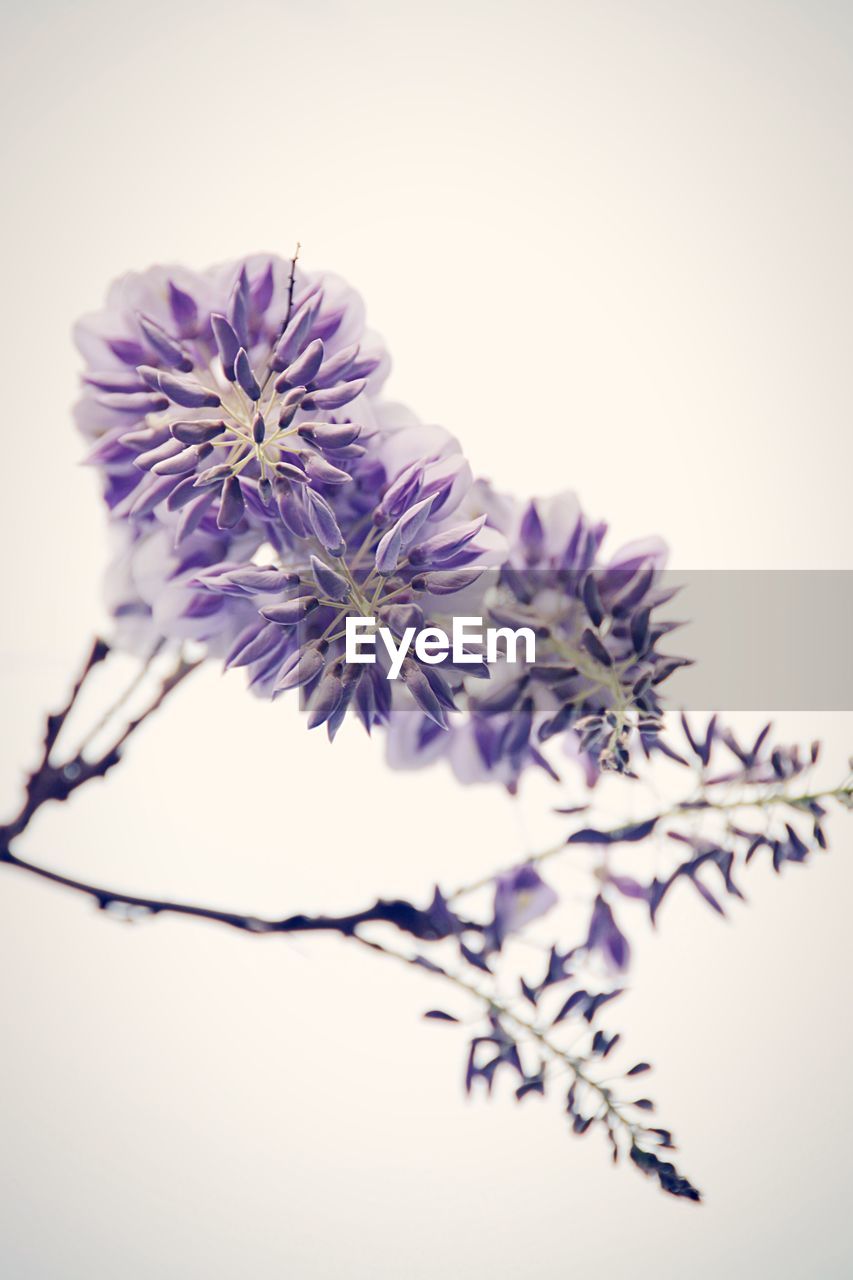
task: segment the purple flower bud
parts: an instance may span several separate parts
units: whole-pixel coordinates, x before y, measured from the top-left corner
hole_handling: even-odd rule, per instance
[[[351,402],[363,391],[366,384],[365,380],[360,379],[356,381],[343,383],[332,388],[313,391],[303,400],[303,408],[310,409],[332,410],[343,406]]]
[[[312,327],[311,332],[311,338],[320,338],[325,342],[335,334],[339,328],[345,314],[345,307],[339,307],[319,315]]]
[[[322,594],[328,598],[337,601],[343,601],[349,598],[350,592],[350,585],[345,578],[316,557],[312,555],[310,561],[315,581]]]
[[[300,687],[314,679],[322,670],[325,664],[325,656],[317,647],[312,645],[301,652],[297,651],[292,660],[282,673],[273,688],[273,694]]]
[[[434,501],[434,496],[428,496],[408,509],[400,518],[397,526],[401,532],[403,549],[408,547],[418,535],[429,518]]]
[[[329,448],[323,448],[323,451],[328,460],[337,464],[345,461],[356,460],[365,456],[367,452],[366,447],[357,443],[353,443],[348,445],[333,449]],[[359,479],[363,480],[363,474],[359,473]]]
[[[473,584],[483,573],[483,569],[460,569],[458,570],[440,570],[426,575],[423,579],[423,589],[434,595],[448,595],[464,589]]]
[[[599,894],[595,900],[585,946],[587,950],[597,950],[605,959],[609,967],[617,971],[623,971],[627,969],[630,959],[630,949],[628,941],[618,927],[610,907]]]
[[[189,604],[182,612],[181,617],[189,619],[199,619],[208,618],[222,610],[224,602],[216,597],[202,594],[190,598]]]
[[[646,607],[638,611],[631,620],[630,630],[633,647],[638,655],[642,655],[646,648],[650,633],[650,609]]]
[[[331,485],[338,485],[351,482],[351,476],[346,472],[335,466],[318,453],[307,454],[305,463],[307,472],[311,478],[319,483]]]
[[[380,574],[389,575],[395,572],[398,565],[402,547],[402,534],[398,523],[389,529],[382,537],[376,549],[375,556],[375,568]]]
[[[252,434],[254,442],[259,445],[263,443],[266,435],[266,425],[263,416],[258,412],[253,419],[252,428]]]
[[[621,618],[627,616],[645,598],[655,579],[655,571],[654,566],[641,570],[631,579],[627,586],[617,597],[613,604],[612,610],[614,617]]]
[[[300,386],[293,388],[284,395],[281,402],[281,408],[279,418],[279,426],[285,430],[290,425],[298,412],[307,388]]]
[[[450,687],[438,668],[434,666],[427,666],[421,669],[442,706],[449,710],[459,711]]]
[[[580,643],[596,661],[607,667],[612,666],[613,660],[609,652],[603,643],[595,633],[589,629],[585,629],[581,637]]]
[[[138,495],[130,508],[129,515],[135,519],[148,515],[169,495],[176,485],[176,479],[172,477],[161,477],[150,485],[146,485]]]
[[[423,495],[434,494],[434,500],[432,511],[433,516],[437,516],[456,489],[461,476],[468,471],[468,464],[460,453],[454,453],[447,457],[438,459],[429,465],[424,482]]]
[[[234,364],[241,345],[240,340],[226,317],[218,313],[212,313],[210,318],[213,332],[225,376],[232,383],[235,379]]]
[[[188,293],[181,289],[170,280],[168,284],[168,295],[170,307],[176,326],[181,337],[194,337],[198,331],[198,309],[194,298]]]
[[[308,729],[318,727],[327,721],[333,714],[341,701],[343,693],[343,686],[339,677],[331,671],[327,671],[320,681],[312,697],[308,723]]]
[[[272,605],[260,611],[264,618],[281,626],[295,626],[319,605],[318,598],[314,595],[305,594],[291,599],[282,603]]]
[[[209,490],[196,497],[194,501],[184,506],[176,529],[175,543],[178,547],[183,540],[196,530],[212,505],[215,496],[213,491]]]
[[[398,517],[420,491],[424,476],[424,467],[416,462],[402,471],[388,487],[377,511],[380,523],[385,519]]]
[[[137,366],[145,361],[146,355],[142,347],[138,342],[125,339],[114,339],[107,342],[110,351],[120,360],[124,363],[131,366]]]
[[[273,263],[269,262],[264,272],[251,284],[250,293],[250,305],[252,314],[259,319],[265,314],[271,302],[274,290],[274,278]]]
[[[232,570],[223,575],[223,580],[243,593],[251,595],[278,592],[294,585],[299,581],[298,575],[278,568],[272,565],[249,565],[243,568]]]
[[[177,342],[172,339],[161,327],[147,317],[140,315],[138,321],[144,335],[149,344],[163,362],[170,367],[175,368],[183,372],[189,372],[193,367],[192,362]]]
[[[217,518],[217,527],[221,529],[231,529],[239,522],[243,515],[245,507],[243,495],[238,476],[231,475],[224,481]]]
[[[248,356],[245,349],[241,347],[235,359],[235,376],[238,383],[250,400],[256,402],[260,397],[260,387],[252,370]]]
[[[138,376],[151,391],[160,394],[160,378],[161,370],[152,366],[145,364],[140,364],[136,371]]]
[[[229,654],[228,667],[242,667],[255,662],[267,655],[281,642],[281,630],[271,622],[259,629],[255,636],[235,653]]]
[[[224,665],[226,669],[231,666],[234,661],[248,644],[252,643],[263,627],[262,623],[254,619],[249,625],[241,630],[225,656]]]
[[[232,291],[228,308],[228,319],[243,348],[247,349],[250,343],[249,326],[249,289],[246,269],[243,265]]]
[[[599,589],[594,576],[591,572],[585,579],[582,587],[581,596],[594,627],[600,627],[605,615],[604,609]]]
[[[306,538],[310,536],[310,530],[302,508],[294,497],[289,485],[285,482],[277,481],[274,485],[274,492],[278,511],[285,528],[296,538]]]
[[[221,402],[219,395],[213,390],[204,386],[194,378],[162,372],[159,376],[159,385],[164,394],[173,402],[183,407],[192,408],[215,408],[220,406]]]
[[[134,460],[134,465],[141,470],[148,471],[160,462],[176,456],[183,452],[183,446],[176,440],[170,438],[158,446],[138,455]]]
[[[134,393],[106,393],[96,396],[98,403],[108,408],[119,412],[131,414],[135,417],[144,417],[150,413],[159,412],[169,407],[169,400],[163,395],[144,392]]]
[[[212,450],[212,446],[208,444],[189,446],[176,455],[162,460],[151,469],[156,475],[183,475],[195,469],[199,462],[203,460]]]
[[[374,373],[381,363],[381,357],[377,356],[364,356],[353,361],[347,372],[347,376],[350,380],[355,379],[367,378]]]
[[[310,477],[297,465],[283,461],[279,461],[275,465],[274,469],[277,475],[283,479],[290,480],[300,485],[310,483]]]
[[[453,558],[457,552],[473,540],[485,524],[485,516],[481,516],[466,524],[457,526],[435,535],[409,551],[409,558],[412,565],[440,564]]]
[[[119,443],[129,449],[141,451],[154,447],[159,444],[164,443],[170,433],[167,423],[154,426],[147,426],[124,433],[119,437]]]
[[[82,378],[83,382],[102,391],[114,393],[128,393],[145,391],[147,385],[139,375],[137,371],[123,371],[119,370],[102,373],[83,373]]]
[[[211,441],[225,429],[225,422],[221,420],[194,420],[188,421],[174,422],[170,424],[171,433],[174,438],[186,444],[202,444]]]
[[[353,443],[362,432],[362,426],[352,423],[333,423],[309,422],[300,424],[298,428],[298,434],[320,448],[335,451],[342,449]]]
[[[181,453],[175,454],[175,458],[167,458],[151,469],[155,475],[164,476],[177,476],[186,475],[188,471],[193,471],[213,450],[213,444],[192,444]]]
[[[324,362],[314,380],[316,385],[323,388],[333,385],[342,379],[357,359],[359,349],[357,344],[351,344]]]
[[[226,463],[220,463],[211,467],[199,474],[194,483],[197,488],[205,487],[216,484],[230,476],[232,471],[230,464]]]
[[[648,901],[650,894],[649,887],[643,885],[632,877],[607,873],[607,884],[612,884],[621,895],[634,899]]]
[[[117,463],[123,467],[127,460],[127,449],[113,433],[109,433],[101,438],[85,456],[84,465],[107,466]],[[163,438],[159,433],[155,433],[154,442],[158,444],[163,442]]]
[[[444,570],[455,569],[470,565],[480,557],[481,550],[474,541],[446,557],[434,567]]]
[[[296,360],[276,379],[275,386],[277,391],[284,391],[289,388],[301,385],[308,385],[314,377],[322,364],[324,349],[323,343],[319,339],[310,343]]]
[[[334,556],[342,555],[346,547],[346,543],[332,509],[324,499],[311,488],[306,488],[304,491],[306,503],[306,512],[311,527],[315,535],[324,547]]]
[[[357,716],[368,733],[370,733],[376,717],[376,702],[373,679],[370,673],[365,670],[360,675],[355,690],[354,703]]]
[[[199,492],[194,483],[196,477],[189,475],[184,478],[170,494],[167,500],[167,509],[172,512],[180,510],[190,502],[195,501],[199,496]]]
[[[108,394],[96,397],[98,403],[105,407],[123,413],[132,413],[133,417],[145,417],[151,413],[158,413],[169,407],[169,402],[166,396],[153,396],[146,392],[133,392],[129,394],[119,394],[115,396]]]
[[[446,715],[442,706],[419,665],[410,658],[406,658],[402,665],[400,676],[417,705],[429,719],[444,729],[448,728]]]
[[[520,527],[520,537],[526,553],[528,560],[535,560],[541,553],[544,540],[544,529],[535,502],[531,500],[523,515]]]
[[[308,338],[322,300],[322,295],[319,295],[309,301],[292,316],[276,348],[271,364],[273,370],[279,372],[285,369],[300,353]]]

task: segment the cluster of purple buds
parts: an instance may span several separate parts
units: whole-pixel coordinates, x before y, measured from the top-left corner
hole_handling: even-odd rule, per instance
[[[360,305],[354,294],[327,287],[323,276],[305,276],[295,265],[271,258],[197,276],[154,270],[130,281],[119,305],[78,326],[78,338],[92,366],[84,375],[85,390],[77,421],[97,440],[89,459],[104,470],[108,503],[115,517],[138,521],[154,514],[175,520],[177,542],[201,525],[221,531],[285,518],[301,490],[346,484],[365,449],[361,438],[372,426],[365,393],[380,384],[384,357],[380,349],[364,350]]]
[[[558,777],[557,762],[546,753],[549,742],[559,738],[582,764],[590,783],[600,770],[630,771],[631,749],[636,740],[648,751],[658,748],[661,716],[657,687],[685,661],[659,652],[659,645],[675,626],[655,614],[675,593],[660,581],[666,550],[657,539],[628,546],[606,560],[600,556],[606,525],[587,521],[573,494],[523,505],[498,497],[482,484],[476,488],[476,502],[508,540],[508,554],[483,596],[487,624],[504,629],[529,628],[537,637],[535,662],[508,661],[491,669],[489,686],[468,689],[465,717],[454,724],[453,740],[441,741],[430,724],[394,726],[394,754],[415,765],[446,754],[461,780],[499,780],[513,790],[524,770],[532,765]]]
[[[571,494],[547,503],[529,502],[517,515],[509,533],[511,552],[490,606],[491,616],[503,624],[534,626],[539,637],[536,664],[521,670],[503,687],[500,698],[483,698],[473,708],[478,717],[512,714],[525,716],[531,725],[527,750],[540,752],[548,740],[573,729],[581,753],[600,768],[624,773],[630,769],[630,739],[636,731],[645,743],[653,743],[659,733],[661,708],[655,690],[685,660],[659,653],[658,646],[675,624],[656,619],[655,613],[675,592],[659,584],[666,551],[658,539],[626,547],[605,561],[599,553],[607,526],[588,522]]]
[[[295,551],[277,567],[219,565],[199,574],[196,585],[216,595],[253,596],[258,612],[235,639],[225,664],[247,668],[251,687],[271,697],[299,688],[311,728],[325,724],[332,738],[350,708],[367,730],[387,722],[394,708],[413,704],[438,730],[446,730],[463,674],[450,655],[440,664],[425,663],[408,653],[399,662],[399,681],[389,679],[389,658],[378,652],[376,663],[361,665],[346,661],[346,619],[372,619],[399,641],[431,625],[439,608],[442,618],[456,595],[477,580],[490,558],[502,555],[501,540],[480,519],[458,522],[445,512],[463,464],[459,454],[410,465],[387,487],[370,521],[355,520],[357,539],[332,502],[306,490],[309,524],[303,539],[304,556]],[[466,663],[464,673],[488,676],[484,662]]]

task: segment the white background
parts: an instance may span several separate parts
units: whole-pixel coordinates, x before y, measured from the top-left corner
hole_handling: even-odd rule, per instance
[[[78,367],[68,330],[121,270],[171,260],[198,266],[257,249],[288,254],[299,237],[307,265],[331,267],[356,283],[396,359],[390,391],[459,434],[476,470],[522,493],[577,487],[589,512],[610,519],[614,542],[654,530],[668,536],[676,567],[850,567],[852,223],[850,6],[819,1],[579,3],[282,3],[12,4],[3,0],[2,269],[2,808],[11,812],[44,708],[57,703],[101,613],[98,579],[106,557],[102,513],[68,416]],[[708,1202],[702,1207],[667,1200],[632,1172],[610,1168],[603,1145],[568,1138],[558,1104],[463,1101],[461,1034],[418,1017],[441,998],[431,982],[332,939],[254,939],[182,920],[127,926],[9,870],[1,875],[0,1273],[16,1280],[218,1280],[260,1272],[303,1278],[505,1280],[538,1275],[843,1277],[853,1268],[849,1215],[851,827],[837,823],[832,855],[775,879],[762,865],[749,872],[749,904],[723,925],[685,892],[655,938],[641,928],[633,987],[617,1019],[634,1049],[658,1063],[652,1089]],[[197,676],[135,743],[125,768],[39,819],[20,847],[60,868],[140,892],[181,895],[267,913],[352,907],[379,892],[424,896],[434,878],[451,884],[523,853],[532,802],[457,788],[445,774],[394,775],[353,730],[330,749],[286,704],[260,705],[213,669]],[[779,716],[783,733],[826,738],[829,774],[841,776],[853,738],[851,716]]]

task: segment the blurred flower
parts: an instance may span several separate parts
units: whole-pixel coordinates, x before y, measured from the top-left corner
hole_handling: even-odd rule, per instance
[[[508,935],[518,932],[531,922],[548,912],[559,900],[556,891],[546,884],[534,866],[525,864],[496,877],[493,920],[489,933],[489,941],[494,948],[499,949]]]
[[[599,954],[603,959],[607,968],[612,971],[621,972],[627,970],[630,962],[630,946],[628,940],[617,925],[612,910],[600,893],[595,899],[587,937],[583,947],[587,952]]]

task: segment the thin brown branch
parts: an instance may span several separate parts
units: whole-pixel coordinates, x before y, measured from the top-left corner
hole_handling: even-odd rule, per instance
[[[297,241],[296,247],[291,261],[288,288],[287,308],[282,332],[286,329],[291,317],[295,287],[296,267],[301,247],[301,243]]]
[[[276,919],[218,909],[202,905],[130,894],[73,878],[18,856],[5,844],[0,847],[0,862],[53,884],[93,899],[99,908],[105,910],[115,907],[124,907],[153,915],[171,914],[202,919],[254,934],[280,934],[310,932],[333,932],[354,937],[359,926],[375,922],[385,922],[393,925],[402,932],[425,941],[438,941],[451,933],[448,923],[429,908],[421,910],[406,900],[377,900],[371,907],[341,916],[296,914]],[[458,921],[459,928],[479,928],[470,922]]]
[[[95,759],[88,759],[85,754],[86,741],[70,758],[58,763],[52,760],[58,737],[76,704],[80,692],[94,667],[106,659],[111,650],[105,641],[96,639],[68,700],[61,710],[47,716],[40,761],[26,779],[24,802],[17,815],[7,824],[0,826],[0,847],[6,849],[14,839],[24,832],[38,810],[49,801],[63,802],[78,789],[91,780],[104,777],[121,759],[123,749],[129,738],[158,709],[173,690],[200,665],[200,660],[191,662],[181,658],[175,667],[162,681],[153,699],[141,713],[128,723],[115,740]]]

